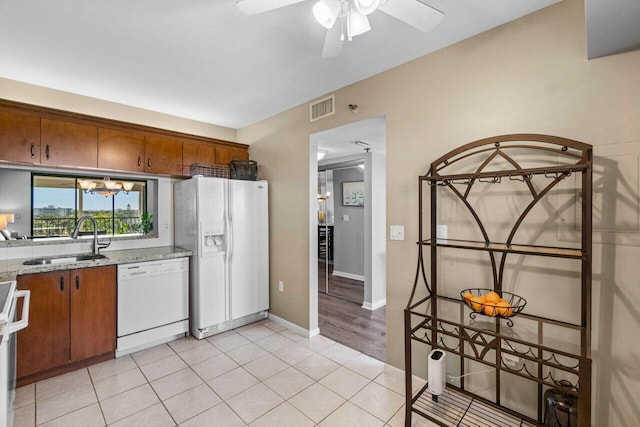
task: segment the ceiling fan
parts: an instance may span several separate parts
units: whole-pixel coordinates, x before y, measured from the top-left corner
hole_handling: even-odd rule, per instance
[[[313,13],[318,23],[328,30],[325,39],[322,56],[326,58],[339,55],[345,40],[351,41],[353,37],[365,33],[371,29],[367,16],[377,10],[384,12],[423,32],[428,32],[437,26],[444,17],[443,13],[417,0],[318,0],[313,7]],[[236,0],[236,5],[240,11],[247,15],[253,15],[269,11],[307,0]]]

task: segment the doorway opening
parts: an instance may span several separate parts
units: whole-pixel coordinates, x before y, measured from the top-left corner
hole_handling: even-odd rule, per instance
[[[383,361],[386,351],[386,192],[385,165],[385,117],[376,117],[314,134],[310,136],[311,151],[311,188],[314,196],[310,203],[310,242],[310,324],[316,325],[322,335]]]

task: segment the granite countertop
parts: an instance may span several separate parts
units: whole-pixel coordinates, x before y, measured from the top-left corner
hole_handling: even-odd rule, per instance
[[[145,248],[109,251],[101,252],[107,258],[89,261],[77,261],[65,263],[60,263],[36,265],[24,265],[23,262],[33,258],[15,259],[10,259],[6,260],[5,268],[0,271],[0,282],[5,281],[16,280],[17,275],[40,273],[77,268],[86,268],[109,265],[159,260],[185,257],[193,255],[191,251],[178,247],[171,246],[161,247]],[[72,255],[63,255],[51,257],[46,256],[41,258],[64,258],[74,256]]]

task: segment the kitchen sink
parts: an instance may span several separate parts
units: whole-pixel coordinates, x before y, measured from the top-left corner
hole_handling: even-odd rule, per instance
[[[23,262],[23,265],[44,265],[53,264],[70,263],[86,261],[92,261],[106,258],[106,256],[101,254],[94,254],[91,253],[87,254],[83,254],[60,257],[52,257],[34,258]]]

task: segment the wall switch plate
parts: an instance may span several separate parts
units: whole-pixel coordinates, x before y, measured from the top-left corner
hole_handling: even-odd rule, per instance
[[[283,292],[284,290],[284,284],[282,280],[280,280],[278,284],[278,288],[279,292]]]
[[[349,220],[349,215],[347,214],[343,214],[343,221],[348,222]]]
[[[404,240],[404,226],[400,225],[391,225],[390,228],[390,240]]]

